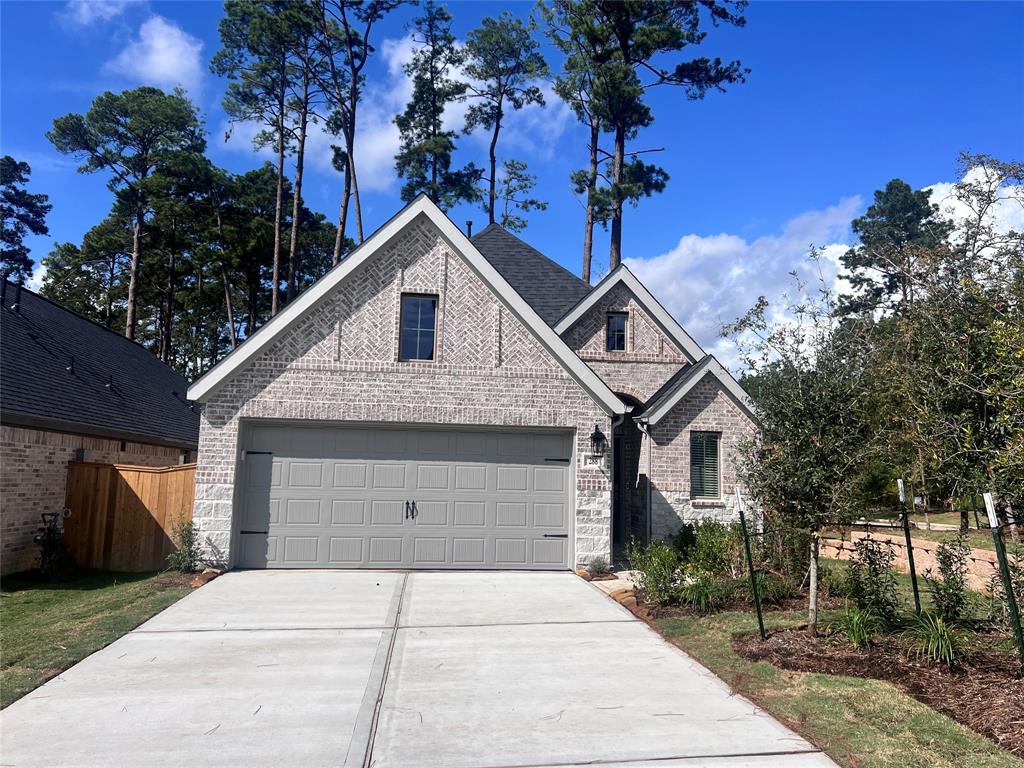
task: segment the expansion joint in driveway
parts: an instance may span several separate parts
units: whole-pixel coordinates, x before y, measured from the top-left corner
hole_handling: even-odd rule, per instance
[[[402,607],[408,580],[408,573],[403,573],[397,590],[393,618],[386,631],[382,633],[381,642],[373,666],[345,762],[345,768],[355,767],[368,768],[372,762],[372,751],[393,653],[401,618]],[[379,681],[377,685],[373,685],[374,679]]]

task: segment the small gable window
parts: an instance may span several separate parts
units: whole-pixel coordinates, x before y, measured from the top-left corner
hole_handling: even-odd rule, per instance
[[[401,298],[400,337],[399,357],[401,361],[434,360],[436,328],[437,295],[403,294]]]
[[[621,312],[614,312],[607,315],[606,349],[609,351],[625,351],[626,347],[626,335],[627,313]]]
[[[691,432],[690,439],[690,462],[691,498],[712,498],[716,499],[720,497],[719,458],[720,433],[712,432]]]

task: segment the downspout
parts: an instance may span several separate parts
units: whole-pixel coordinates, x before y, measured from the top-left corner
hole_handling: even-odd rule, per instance
[[[648,544],[652,539],[653,534],[652,515],[652,490],[653,486],[652,469],[653,441],[651,437],[649,424],[637,419],[637,427],[646,438],[647,442],[647,486],[645,496],[647,539]]]
[[[614,537],[615,517],[616,511],[614,507],[614,502],[616,490],[613,486],[610,501],[609,530],[609,563],[614,556]],[[625,418],[625,413],[616,416],[611,423],[611,438],[612,454],[611,467],[609,474],[613,484],[615,479],[614,467],[618,457],[614,455],[615,447],[615,431],[623,422]],[[622,498],[621,493],[621,489],[619,489],[620,499]],[[621,514],[621,510],[618,510],[618,514]]]

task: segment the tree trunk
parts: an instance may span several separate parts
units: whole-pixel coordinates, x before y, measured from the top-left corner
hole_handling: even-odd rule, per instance
[[[812,530],[810,540],[809,592],[808,629],[812,636],[817,636],[818,608],[818,568],[819,534],[818,530]]]
[[[299,131],[297,145],[295,180],[293,195],[292,216],[289,251],[289,268],[287,288],[287,300],[290,304],[297,290],[296,269],[298,246],[298,238],[304,158],[304,150],[308,121],[308,105],[309,83],[307,78],[303,84],[303,99],[300,110]]]
[[[341,261],[341,249],[344,241],[347,221],[349,201],[351,194],[351,173],[349,165],[349,159],[346,157],[346,166],[344,176],[344,184],[342,197],[339,209],[339,224],[337,228],[333,254],[332,262],[335,266]]]
[[[112,318],[113,306],[113,289],[116,272],[116,264],[117,258],[115,254],[111,258],[108,273],[108,277],[105,295],[104,320],[104,326],[109,330],[111,329],[113,317]]]
[[[599,137],[599,127],[595,118],[591,126],[589,151],[590,157],[588,173],[585,226],[583,249],[582,280],[590,284],[592,263],[594,218],[594,198],[596,194],[598,163],[598,158],[597,154]]]
[[[222,265],[221,270],[225,300],[225,305],[231,348],[234,349],[237,347],[237,336],[235,326],[229,279],[226,268]]]
[[[496,147],[501,126],[502,111],[499,103],[488,154],[490,172],[488,196],[489,194],[488,212],[489,224],[495,224],[496,181]]]
[[[361,201],[355,164],[354,155],[350,155],[348,159],[348,164],[351,174],[352,191],[354,200],[354,210],[356,221],[357,236],[360,245],[364,240],[364,234],[361,211]]]
[[[275,213],[273,267],[271,309],[271,317],[276,316],[279,309],[279,291],[281,259],[281,239],[283,204],[283,189],[285,148],[284,107],[285,95],[283,85],[278,97],[278,112],[276,129],[277,133],[277,171]]]
[[[141,205],[136,211],[133,233],[133,242],[127,303],[126,326],[125,334],[127,338],[134,340],[136,328],[136,312],[138,275],[141,253],[142,224],[144,215]]]
[[[358,99],[358,91],[355,85],[358,81],[359,73],[355,71],[351,80],[349,103],[349,115],[350,125],[346,126],[345,135],[348,169],[350,173],[351,187],[354,197],[354,208],[357,235],[360,245],[364,240],[363,225],[361,211],[361,201],[356,171],[354,147],[355,142],[356,118]]]
[[[172,245],[168,257],[168,269],[164,319],[162,331],[161,350],[160,360],[170,366],[171,356],[173,317],[173,297],[175,281],[175,253]]]
[[[613,182],[612,186],[613,200],[611,215],[610,249],[609,254],[609,271],[613,271],[621,264],[623,202],[621,185],[624,170],[625,142],[625,130],[621,127],[616,127],[613,161]]]

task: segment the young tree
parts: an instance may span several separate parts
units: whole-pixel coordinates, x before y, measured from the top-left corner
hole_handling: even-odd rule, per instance
[[[360,244],[364,238],[355,153],[355,141],[358,108],[362,95],[365,78],[363,71],[367,62],[375,49],[369,41],[375,25],[393,10],[402,4],[402,0],[319,0],[321,43],[327,68],[322,84],[333,112],[329,126],[335,134],[342,134],[345,148],[335,148],[338,159],[334,166],[345,176],[332,262],[339,263],[345,237],[350,198],[353,202],[357,235]]]
[[[47,195],[30,193],[24,187],[28,182],[32,170],[27,163],[18,161],[6,154],[0,160],[0,210],[2,214],[2,236],[0,240],[0,267],[3,281],[12,278],[20,284],[31,276],[34,262],[29,255],[29,248],[23,243],[26,234],[47,235],[48,229],[45,220],[52,208]]]
[[[860,329],[852,320],[842,324],[834,317],[834,300],[823,287],[817,298],[807,298],[806,286],[798,282],[796,300],[787,300],[780,321],[769,319],[777,315],[762,296],[755,307],[722,332],[737,338],[746,367],[757,374],[757,387],[753,393],[760,423],[760,437],[745,445],[738,472],[745,486],[773,524],[810,530],[810,572],[809,628],[816,633],[818,613],[817,590],[817,565],[819,533],[827,525],[843,522],[852,517],[859,499],[856,483],[859,471],[869,457],[867,410],[869,390],[866,382],[871,373]]]
[[[289,111],[288,94],[295,82],[295,71],[289,60],[291,38],[288,27],[289,7],[287,0],[225,0],[225,15],[218,24],[222,48],[211,59],[210,68],[214,73],[232,79],[222,102],[225,110],[232,122],[255,122],[265,127],[252,138],[256,148],[271,146],[275,148],[277,177],[274,226],[273,271],[271,290],[271,314],[275,316],[281,304],[279,295],[282,272],[282,245],[285,162],[289,141],[286,125]]]
[[[152,174],[157,168],[178,153],[203,153],[205,146],[201,124],[195,107],[179,89],[169,95],[154,87],[141,87],[118,94],[107,92],[96,98],[87,114],[69,114],[56,119],[47,136],[60,152],[77,156],[84,161],[78,171],[85,173],[104,171],[110,174],[108,185],[117,196],[119,203],[130,210],[133,221],[133,243],[128,291],[125,336],[135,338],[138,283]]]
[[[548,66],[540,52],[538,42],[532,37],[535,25],[515,18],[506,10],[497,19],[489,17],[484,19],[480,27],[470,32],[467,39],[465,73],[471,79],[466,96],[473,102],[467,111],[465,132],[470,133],[478,127],[491,132],[488,153],[488,189],[485,206],[490,224],[496,221],[496,191],[498,183],[497,144],[507,108],[518,110],[529,104],[544,105],[544,97],[536,82],[549,75]]]
[[[401,146],[396,158],[396,172],[405,180],[401,192],[402,199],[407,202],[424,192],[445,211],[462,201],[473,201],[479,196],[475,186],[481,175],[472,163],[459,171],[451,168],[456,132],[443,127],[443,114],[448,105],[462,98],[468,85],[453,78],[451,73],[464,63],[464,54],[456,45],[451,30],[451,17],[444,7],[427,0],[423,16],[416,18],[413,24],[413,38],[418,48],[404,72],[413,80],[413,95],[405,110],[394,119],[401,135]]]
[[[608,266],[614,270],[621,261],[623,204],[663,189],[667,177],[661,169],[629,156],[625,144],[653,120],[653,114],[644,99],[648,90],[664,85],[681,87],[688,100],[700,100],[711,90],[724,91],[727,85],[744,82],[747,71],[737,60],[724,64],[720,58],[699,57],[676,62],[674,66],[664,66],[664,57],[702,43],[708,34],[701,25],[730,24],[743,27],[745,0],[705,0],[701,2],[653,0],[585,0],[577,17],[581,33],[599,40],[611,40],[616,56],[601,64],[594,92],[600,115],[613,134],[612,168],[609,187],[611,234]]]
[[[500,220],[501,226],[510,231],[517,232],[524,230],[527,225],[527,220],[514,211],[547,210],[548,203],[529,196],[536,183],[536,177],[528,173],[526,164],[515,160],[506,160],[503,164],[497,192],[497,199],[502,205]]]

